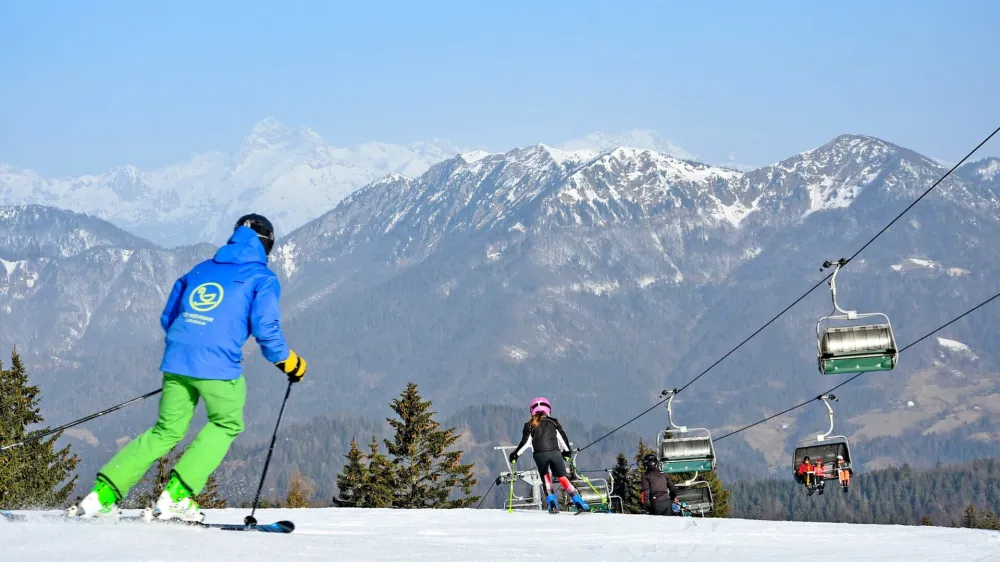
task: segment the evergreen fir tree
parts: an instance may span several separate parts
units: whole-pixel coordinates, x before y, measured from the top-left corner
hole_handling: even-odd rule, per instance
[[[981,514],[980,521],[980,529],[996,530],[1000,530],[1000,520],[994,512],[985,509]]]
[[[370,445],[370,451],[366,458],[368,464],[365,477],[358,496],[358,507],[375,508],[382,508],[393,507],[398,488],[395,465],[389,460],[387,456],[380,453],[377,439],[373,435]]]
[[[626,496],[623,496],[624,512],[628,514],[637,514],[646,513],[641,502],[641,481],[643,473],[642,462],[642,458],[647,454],[656,452],[646,445],[644,440],[640,438],[637,446],[637,450],[634,459],[636,467],[630,470],[629,475]]]
[[[289,489],[284,502],[284,507],[289,508],[303,508],[310,507],[315,491],[315,486],[307,480],[300,470],[297,469],[290,478]]]
[[[628,460],[624,453],[619,453],[617,457],[616,464],[612,471],[613,485],[611,495],[621,497],[622,505],[622,513],[627,513],[626,506],[636,503],[636,498],[631,497],[632,489],[630,485],[630,469]]]
[[[336,478],[337,494],[332,501],[336,507],[365,507],[360,502],[361,498],[368,475],[368,467],[362,462],[366,456],[361,452],[357,439],[352,439],[349,452],[345,456],[348,461]]]
[[[200,494],[194,498],[201,508],[210,509],[222,509],[227,507],[227,501],[222,493],[214,474],[211,474],[206,482],[206,485]]]
[[[975,507],[971,504],[969,504],[965,511],[961,522],[961,526],[967,528],[980,528],[980,524],[979,515]]]
[[[452,493],[460,489],[465,494],[470,494],[477,481],[472,472],[473,464],[461,464],[462,451],[447,451],[460,437],[453,428],[440,429],[440,424],[433,419],[434,413],[430,411],[431,401],[422,401],[415,383],[409,383],[399,398],[393,400],[391,406],[398,419],[386,418],[395,432],[393,441],[385,440],[385,444],[395,466],[396,492],[393,506],[400,508],[459,508],[472,506],[479,500],[478,496],[466,496],[461,498],[449,499]]]
[[[70,450],[69,445],[59,450],[55,450],[55,443],[62,434],[57,433],[44,440],[33,441],[0,453],[0,509],[20,509],[46,507],[61,507],[66,503],[76,483],[76,476],[69,476],[80,461]],[[48,427],[28,432],[27,427],[45,421],[40,414],[38,387],[28,384],[28,375],[15,349],[11,356],[11,367],[5,371],[0,363],[0,444],[10,444],[47,431]]]

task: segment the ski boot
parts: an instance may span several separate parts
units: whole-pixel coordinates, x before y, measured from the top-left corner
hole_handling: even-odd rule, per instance
[[[99,476],[91,492],[79,502],[70,506],[64,514],[68,517],[118,519],[120,515],[120,509],[118,505],[119,498],[114,486]]]
[[[571,497],[573,504],[577,507],[579,511],[590,511],[589,505],[584,502],[579,494],[575,494]]]
[[[144,514],[144,518],[153,517],[160,520],[178,519],[182,521],[198,523],[204,521],[204,515],[195,501],[192,492],[181,480],[176,473],[172,471],[170,480],[156,502],[151,514]]]
[[[547,497],[547,502],[548,510],[550,514],[557,514],[560,512],[556,496],[555,494],[549,494]]]

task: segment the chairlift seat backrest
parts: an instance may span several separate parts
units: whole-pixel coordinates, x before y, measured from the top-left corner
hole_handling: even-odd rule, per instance
[[[831,471],[837,460],[838,455],[842,455],[849,468],[851,461],[850,450],[849,445],[846,440],[840,438],[838,439],[833,439],[822,442],[815,442],[807,444],[801,444],[795,448],[793,455],[793,470],[797,469],[799,465],[803,462],[805,456],[809,456],[814,465],[817,460],[822,460],[825,466]]]
[[[873,325],[830,327],[825,330],[821,344],[821,352],[824,357],[830,358],[877,352],[884,353],[892,353],[896,351],[891,331],[891,327],[887,324],[877,324]]]
[[[706,482],[697,482],[690,486],[677,485],[677,495],[678,501],[686,503],[686,508],[694,515],[706,515],[711,514],[714,508],[714,504],[710,488]]]
[[[610,508],[610,488],[606,480],[600,478],[591,479],[589,484],[584,479],[574,479],[570,481],[580,495],[584,502],[588,504],[592,511],[607,512]]]
[[[711,472],[715,466],[715,457],[710,435],[702,436],[683,437],[670,439],[661,439],[659,445],[659,459],[663,472],[670,474],[689,472]]]

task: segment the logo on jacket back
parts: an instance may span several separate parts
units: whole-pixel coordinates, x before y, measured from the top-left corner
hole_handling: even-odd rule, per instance
[[[220,284],[213,282],[208,282],[200,285],[193,290],[189,297],[189,304],[192,309],[198,312],[206,312],[212,310],[221,304],[224,294],[223,288]]]

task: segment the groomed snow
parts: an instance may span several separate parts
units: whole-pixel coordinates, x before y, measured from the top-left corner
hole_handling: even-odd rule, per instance
[[[290,535],[237,532],[133,523],[91,525],[53,521],[9,522],[0,520],[0,541],[4,560],[97,560],[104,561],[181,560],[246,562],[260,560],[386,561],[405,560],[461,561],[586,560],[784,561],[823,560],[871,561],[904,560],[908,562],[994,560],[1000,558],[1000,532],[939,527],[893,526],[702,519],[596,514],[555,516],[539,512],[508,512],[496,510],[366,510],[332,509],[258,510],[257,519],[263,523],[287,518],[295,522],[296,530]],[[208,510],[207,522],[239,522],[247,513],[247,509]]]

